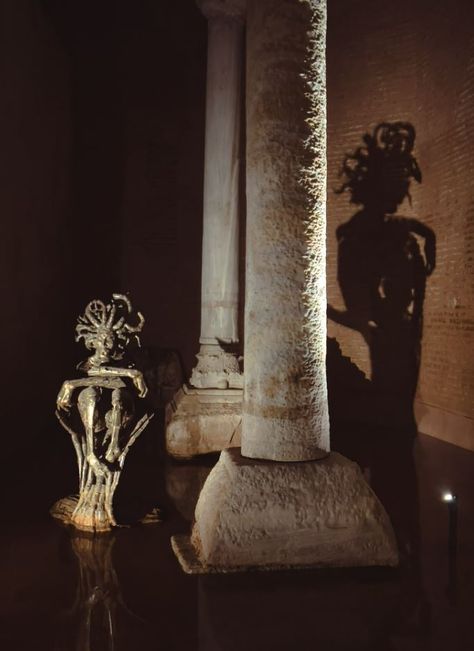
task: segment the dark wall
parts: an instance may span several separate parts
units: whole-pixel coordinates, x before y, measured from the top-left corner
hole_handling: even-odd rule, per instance
[[[137,16],[134,28],[128,32],[121,56],[124,117],[123,134],[125,155],[120,218],[122,227],[121,288],[131,294],[148,319],[143,342],[164,347],[178,348],[188,373],[194,364],[199,344],[201,267],[202,213],[207,32],[207,21],[200,13],[194,0],[182,0],[174,3],[146,2],[148,9]]]
[[[178,349],[188,370],[197,351],[199,331],[205,81],[207,24],[192,0],[177,0],[171,3],[127,0],[3,0],[0,10],[1,38],[0,76],[3,90],[0,101],[2,139],[0,208],[2,216],[2,340],[4,344],[1,390],[5,407],[3,452],[9,461],[2,476],[11,482],[6,502],[36,501],[41,509],[64,491],[74,489],[76,473],[72,445],[54,417],[55,397],[63,380],[75,376],[75,365],[88,354],[74,339],[75,319],[93,297],[108,299],[113,291],[129,291],[135,306],[146,315],[143,344]]]
[[[28,479],[28,468],[35,464],[40,441],[45,437],[47,419],[53,414],[52,404],[57,380],[67,368],[64,363],[65,343],[72,333],[65,331],[63,301],[68,292],[69,274],[69,241],[68,225],[71,214],[71,115],[69,66],[52,26],[46,19],[40,6],[32,0],[4,0],[0,6],[1,39],[0,72],[2,87],[0,102],[1,155],[0,190],[1,236],[0,272],[2,304],[2,371],[1,376],[2,414],[2,478],[15,477],[1,498],[11,499]]]
[[[160,346],[178,348],[189,370],[198,347],[200,296],[200,244],[202,229],[202,196],[207,23],[193,0],[181,0],[171,3],[157,3],[150,0],[107,0],[101,3],[73,0],[43,0],[50,17],[63,41],[71,65],[74,158],[73,169],[74,251],[88,261],[75,281],[74,298],[77,313],[92,296],[107,298],[112,291],[129,291],[135,306],[144,313],[147,321],[142,342]]]

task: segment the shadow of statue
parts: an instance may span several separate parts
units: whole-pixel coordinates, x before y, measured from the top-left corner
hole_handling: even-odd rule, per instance
[[[435,268],[435,236],[432,230],[417,219],[405,217],[395,214],[405,198],[410,199],[409,188],[412,180],[421,182],[422,176],[413,152],[416,131],[409,122],[380,123],[372,133],[363,135],[364,145],[345,157],[341,172],[343,182],[337,193],[349,192],[351,202],[361,207],[350,220],[337,228],[338,250],[338,280],[346,309],[340,311],[328,305],[328,317],[338,323],[358,331],[367,343],[370,352],[372,399],[372,421],[381,424],[390,422],[416,433],[413,405],[419,374],[426,280]]]
[[[372,133],[363,135],[363,145],[344,158],[341,173],[343,182],[337,193],[349,192],[351,203],[361,207],[348,221],[337,228],[338,252],[338,280],[346,310],[339,310],[328,304],[328,318],[361,334],[368,347],[371,365],[371,380],[367,379],[350,359],[343,356],[337,341],[328,339],[328,387],[331,415],[333,448],[358,462],[365,471],[372,486],[390,515],[402,551],[415,560],[418,547],[418,515],[416,470],[413,455],[413,443],[417,430],[414,414],[414,401],[420,366],[424,300],[427,279],[435,267],[435,236],[433,231],[419,220],[396,214],[406,197],[410,200],[411,181],[422,182],[422,174],[414,156],[415,128],[408,122],[380,123]]]

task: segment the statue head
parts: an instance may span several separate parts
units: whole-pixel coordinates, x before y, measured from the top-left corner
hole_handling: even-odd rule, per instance
[[[345,180],[337,192],[341,193],[347,190],[351,196],[351,202],[389,214],[394,213],[406,196],[410,199],[409,188],[411,179],[421,182],[421,172],[413,153],[415,138],[415,130],[412,124],[405,122],[380,123],[371,134],[367,133],[363,137],[364,145],[356,149],[354,153],[345,156],[340,174]]]
[[[83,339],[87,350],[93,350],[94,354],[87,360],[87,367],[98,367],[109,362],[122,359],[129,344],[133,339],[140,346],[138,334],[142,329],[144,324],[144,318],[140,312],[136,313],[139,322],[135,325],[131,325],[128,320],[132,313],[132,306],[130,300],[126,295],[118,294],[113,294],[111,301],[107,304],[95,299],[88,304],[83,315],[79,316],[76,328],[76,341]]]

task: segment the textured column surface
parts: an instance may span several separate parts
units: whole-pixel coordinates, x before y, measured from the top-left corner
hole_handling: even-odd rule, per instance
[[[240,117],[244,2],[235,0],[201,0],[198,4],[208,19],[208,47],[203,223],[200,353],[198,357],[198,364],[191,377],[191,384],[203,388],[210,387],[243,386],[237,359],[229,353],[225,353],[220,345],[238,342],[238,271],[239,253],[238,218]]]
[[[325,371],[326,327],[325,274],[325,77],[324,61],[326,0],[251,0],[248,13],[247,160],[248,217],[245,357],[246,361],[241,451],[235,447],[224,451],[206,480],[197,503],[192,536],[173,536],[172,546],[184,570],[191,573],[240,571],[255,568],[397,565],[398,553],[389,518],[366,482],[358,466],[336,453],[330,454]]]
[[[309,460],[324,456],[329,448],[329,430],[325,370],[326,328],[325,283],[325,71],[324,64],[325,18],[324,5],[313,14],[310,4],[291,0],[260,0],[249,5],[247,23],[247,245],[245,328],[245,380],[242,433],[242,454],[249,457],[285,461]],[[315,90],[316,98],[307,97],[310,83]]]

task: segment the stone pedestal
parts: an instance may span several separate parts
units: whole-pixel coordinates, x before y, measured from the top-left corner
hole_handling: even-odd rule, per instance
[[[184,385],[178,392],[171,403],[166,407],[166,447],[169,454],[178,459],[188,459],[196,455],[219,451],[227,447],[240,445],[241,437],[242,403],[242,389],[198,389]]]
[[[251,568],[276,569],[291,567],[311,567],[395,566],[398,562],[398,553],[390,522],[382,506],[365,481],[358,465],[333,452],[325,460],[296,463],[271,463],[243,458],[238,449],[233,448],[222,452],[218,463],[211,472],[200,495],[195,514],[196,520],[191,537],[175,536],[172,541],[173,548],[184,570],[189,573],[228,572]]]

